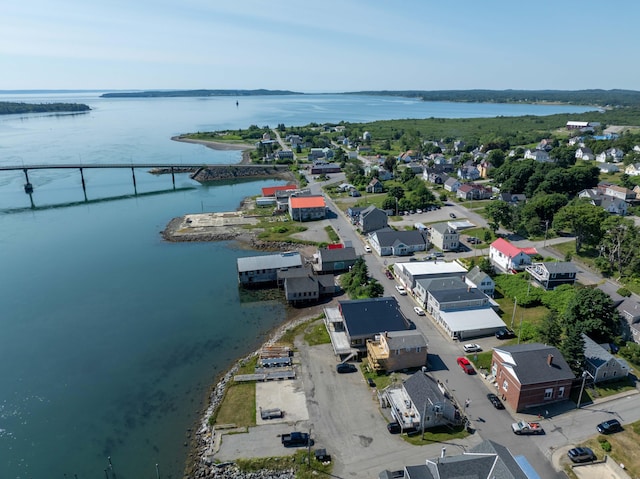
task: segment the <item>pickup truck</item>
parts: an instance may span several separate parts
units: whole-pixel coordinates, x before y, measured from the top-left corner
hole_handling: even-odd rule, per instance
[[[515,434],[520,435],[536,435],[545,434],[544,430],[540,424],[536,422],[530,422],[520,421],[512,424],[512,429]]]
[[[310,438],[308,433],[298,432],[292,432],[288,434],[283,434],[281,437],[281,441],[284,447],[305,447],[309,445]]]

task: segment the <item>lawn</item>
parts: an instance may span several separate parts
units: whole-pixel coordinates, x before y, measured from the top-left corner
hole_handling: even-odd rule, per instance
[[[624,426],[624,431],[606,436],[596,435],[584,443],[579,445],[590,447],[594,452],[598,459],[602,459],[605,454],[609,455],[613,460],[619,464],[624,464],[625,469],[631,477],[640,477],[640,456],[637,452],[640,439],[640,421]],[[603,448],[603,444],[610,444],[611,450],[607,453]]]
[[[544,317],[550,310],[544,306],[540,306],[525,308],[517,307],[514,315],[514,298],[503,297],[496,294],[495,300],[500,306],[499,314],[507,326],[517,332],[521,323],[522,324],[527,323],[531,325],[536,325],[540,323]]]
[[[256,405],[255,382],[239,383],[231,382],[226,392],[222,403],[212,419],[214,423],[218,425],[225,424],[233,424],[239,427],[247,427],[256,425]]]

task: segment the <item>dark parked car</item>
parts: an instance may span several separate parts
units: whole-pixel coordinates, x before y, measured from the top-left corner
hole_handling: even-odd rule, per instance
[[[500,399],[499,400],[498,396],[492,393],[490,393],[486,395],[488,399],[496,409],[503,410],[504,406]]]
[[[336,371],[341,374],[348,373],[356,372],[358,368],[354,365],[349,363],[339,363],[336,367]]]
[[[376,387],[376,384],[372,378],[368,378],[367,381],[368,385],[371,387]]]
[[[387,278],[392,280],[393,279],[393,275],[390,270],[386,269],[385,272],[385,274]]]
[[[450,213],[449,216],[452,218],[456,218],[456,215],[454,213]]]
[[[586,447],[577,447],[569,450],[567,454],[569,458],[572,462],[577,463],[589,461],[595,461],[596,457],[592,450]]]
[[[513,338],[515,337],[515,333],[511,330],[507,328],[504,328],[497,331],[496,330],[495,336],[497,339],[501,339],[501,340]]]
[[[597,425],[597,431],[602,434],[608,434],[617,432],[622,431],[622,426],[619,421],[615,419],[610,419],[612,420],[605,421]]]
[[[392,422],[387,424],[387,428],[390,434],[399,434],[401,431],[401,427],[399,423],[397,422]]]

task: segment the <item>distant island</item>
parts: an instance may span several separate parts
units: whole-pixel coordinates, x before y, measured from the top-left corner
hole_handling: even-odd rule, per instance
[[[355,91],[334,94],[355,95],[393,96],[419,99],[423,101],[440,101],[486,103],[543,103],[593,105],[601,107],[619,107],[640,106],[640,91],[616,89],[611,90],[593,89],[569,91],[563,90],[496,90],[473,89],[469,90],[438,90],[434,91],[408,90]],[[105,98],[184,97],[243,96],[289,95],[301,95],[305,93],[285,90],[269,90],[265,89],[247,90],[201,89],[197,90],[159,90],[105,93],[100,96]]]
[[[348,94],[406,97],[420,99],[424,101],[477,102],[483,103],[487,102],[502,103],[546,103],[612,106],[640,106],[640,91],[615,89],[611,90],[593,89],[571,91],[559,90],[493,90],[473,89],[471,90],[451,90],[429,91],[412,90],[396,91],[367,91],[349,92]]]
[[[126,98],[171,97],[200,97],[223,96],[255,96],[278,95],[298,95],[303,93],[284,90],[268,90],[264,89],[250,90],[217,90],[202,89],[198,90],[179,90],[157,91],[121,92],[105,93],[100,96],[106,98]]]
[[[91,111],[91,108],[85,104],[67,103],[41,103],[35,104],[19,102],[0,102],[0,115],[34,113],[70,113]]]

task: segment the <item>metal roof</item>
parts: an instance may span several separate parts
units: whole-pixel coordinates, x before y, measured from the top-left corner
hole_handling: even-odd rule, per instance
[[[302,259],[299,252],[286,252],[284,253],[280,253],[268,255],[246,257],[237,259],[237,268],[239,272],[250,271],[279,269],[291,267],[302,267]]]

